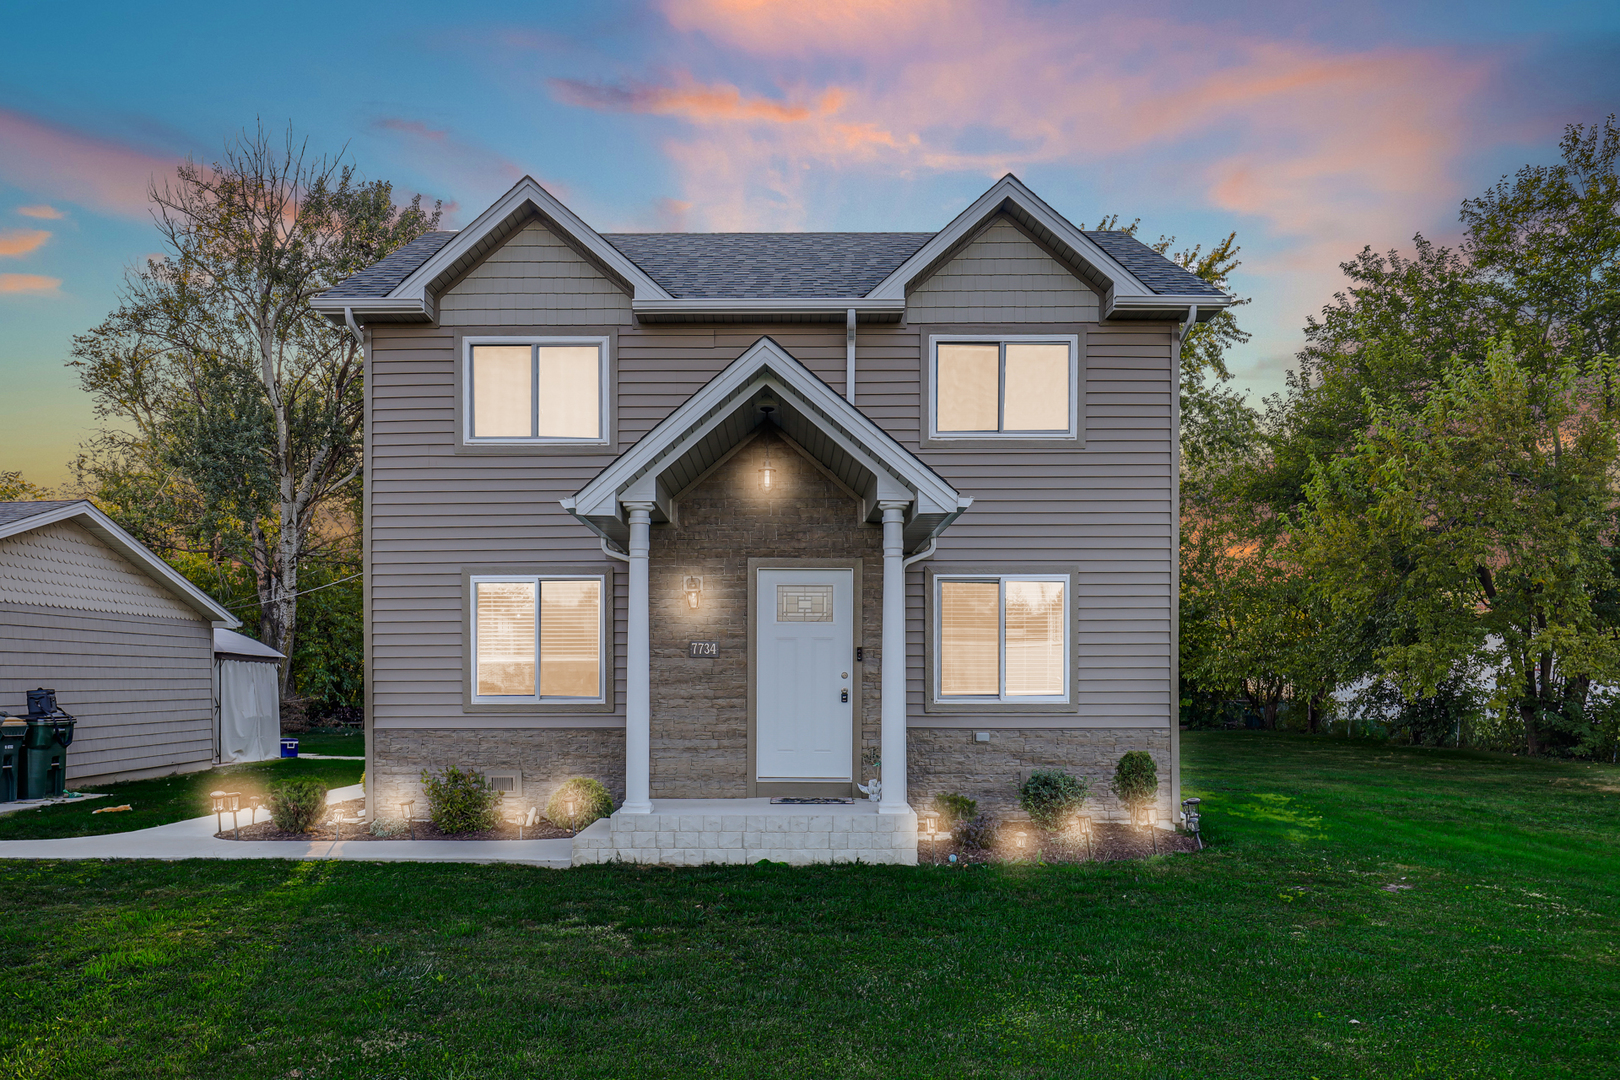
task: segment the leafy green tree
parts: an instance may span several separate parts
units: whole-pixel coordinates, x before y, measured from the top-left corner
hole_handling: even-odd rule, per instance
[[[160,549],[198,552],[252,568],[261,639],[293,659],[304,561],[340,557],[355,526],[361,469],[363,351],[350,332],[322,318],[308,306],[312,296],[437,225],[438,211],[423,211],[419,198],[397,207],[387,182],[359,180],[352,164],[313,156],[290,135],[278,145],[261,128],[228,144],[221,160],[208,167],[187,160],[172,181],[150,191],[166,254],[129,275],[119,306],[101,325],[75,339],[73,363],[107,425],[79,464],[81,483],[134,532]],[[283,664],[284,691],[294,664]]]
[[[1620,506],[1612,480],[1620,451],[1607,394],[1615,365],[1605,357],[1564,361],[1549,372],[1505,342],[1492,347],[1482,365],[1453,360],[1420,405],[1372,407],[1372,424],[1352,453],[1323,462],[1306,488],[1309,507],[1292,537],[1302,566],[1336,611],[1353,621],[1381,617],[1389,632],[1374,659],[1409,700],[1434,696],[1453,673],[1478,659],[1493,671],[1522,720],[1527,748],[1534,754],[1559,744],[1572,718],[1579,719],[1591,684],[1620,677],[1620,641],[1601,607],[1617,588],[1611,548]]]
[[[0,501],[28,501],[53,498],[49,490],[26,480],[20,471],[0,471]]]

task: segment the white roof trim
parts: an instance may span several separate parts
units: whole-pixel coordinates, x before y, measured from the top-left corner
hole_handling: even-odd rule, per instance
[[[525,176],[469,225],[461,230],[444,246],[390,292],[389,299],[415,299],[427,303],[426,286],[479,243],[501,223],[527,203],[532,204],[600,262],[632,284],[635,298],[670,299],[669,294],[634,263],[547,191],[531,177]]]
[[[256,662],[276,662],[285,658],[283,654],[257,640],[229,629],[217,627],[213,630],[213,650],[216,656],[226,656]]]
[[[904,299],[906,288],[913,280],[1010,201],[1061,239],[1111,282],[1115,296],[1152,295],[1151,290],[1073,225],[1040,199],[1011,173],[1003,177],[890,275],[867,294],[872,299]]]
[[[748,298],[705,297],[701,298],[635,299],[631,305],[637,315],[653,315],[677,313],[710,314],[754,314],[771,313],[798,314],[821,313],[843,315],[852,308],[858,313],[902,314],[905,309],[905,300],[875,300],[864,297],[801,298],[795,297],[773,298]]]
[[[962,510],[971,502],[767,336],[759,340],[601,472],[562,506],[578,517],[605,511],[616,514],[623,489],[665,457],[676,456],[724,418],[718,414],[700,426],[700,420],[730,399],[757,389],[756,378],[767,367],[786,389],[851,434],[860,444],[856,455],[880,477],[876,465],[943,512]]]
[[[195,586],[85,499],[0,525],[0,539],[24,533],[48,524],[70,520],[80,525],[175,593],[177,597],[205,618],[232,628],[242,625],[240,620]]]

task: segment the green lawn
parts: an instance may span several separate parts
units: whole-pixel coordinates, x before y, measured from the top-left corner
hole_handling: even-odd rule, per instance
[[[339,756],[363,756],[365,751],[363,732],[357,729],[323,729],[316,731],[297,733],[287,733],[284,737],[300,739],[300,754],[317,754]]]
[[[505,867],[314,863],[8,863],[0,882],[0,942],[11,1006],[0,1011],[0,1074],[9,1077],[873,1077],[1612,1077],[1620,1056],[1620,770],[1237,732],[1189,734],[1183,752],[1188,790],[1206,797],[1209,853],[1081,867],[593,869],[556,872]]]
[[[360,783],[364,762],[277,759],[271,761],[225,767],[179,776],[104,785],[72,786],[71,791],[106,792],[109,797],[0,814],[0,840],[39,839],[123,832],[156,826],[207,814],[210,810],[209,792],[218,789],[262,794],[272,780],[289,777],[314,777],[324,780],[330,788]],[[93,813],[98,808],[130,804],[132,811],[106,814]]]

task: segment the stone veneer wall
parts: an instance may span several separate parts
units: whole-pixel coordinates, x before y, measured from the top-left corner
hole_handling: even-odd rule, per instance
[[[606,785],[617,805],[624,797],[624,732],[619,728],[445,728],[439,729],[377,729],[372,732],[374,774],[366,779],[376,817],[398,817],[400,798],[416,798],[415,815],[425,819],[428,809],[419,776],[424,768],[433,771],[449,766],[492,771],[519,771],[522,775],[521,804],[542,807],[560,783],[577,776],[593,777]]]
[[[859,521],[859,502],[775,434],[749,442],[679,500],[675,522],[651,528],[649,572],[651,640],[651,786],[653,798],[741,798],[747,796],[747,753],[748,559],[765,557],[862,560],[862,626],[856,643],[876,658],[881,638],[882,529]],[[861,747],[880,745],[880,680],[877,663],[861,664]],[[680,588],[687,574],[704,578],[700,609],[691,611]],[[718,640],[718,658],[689,659],[686,648],[691,640]],[[775,475],[771,493],[761,492],[758,473],[765,460],[766,438]]]
[[[919,812],[929,808],[934,795],[953,791],[977,800],[981,809],[1002,816],[1023,816],[1017,802],[1017,787],[1032,770],[1057,768],[1091,780],[1091,793],[1085,806],[1090,813],[1112,819],[1125,819],[1126,813],[1109,788],[1119,757],[1131,750],[1146,750],[1155,758],[1160,784],[1158,806],[1160,824],[1170,822],[1171,807],[1169,730],[1160,728],[995,728],[987,724],[976,730],[989,732],[989,743],[976,743],[974,728],[911,728],[908,733],[908,795],[911,806]]]

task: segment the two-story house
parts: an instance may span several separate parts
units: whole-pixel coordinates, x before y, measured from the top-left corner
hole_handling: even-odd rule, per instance
[[[366,343],[365,603],[369,798],[373,815],[392,816],[426,769],[471,765],[527,807],[576,774],[603,780],[623,805],[576,841],[575,861],[915,861],[917,809],[939,792],[958,791],[1005,812],[1029,770],[1055,766],[1093,779],[1095,810],[1114,812],[1106,781],[1125,750],[1148,750],[1160,764],[1160,823],[1177,805],[1178,352],[1184,330],[1232,300],[1124,233],[1079,230],[1009,174],[937,233],[600,234],[528,178],[459,232],[431,232],[321,296],[316,305]],[[854,799],[808,807],[775,799]],[[877,801],[858,794],[880,778]]]

